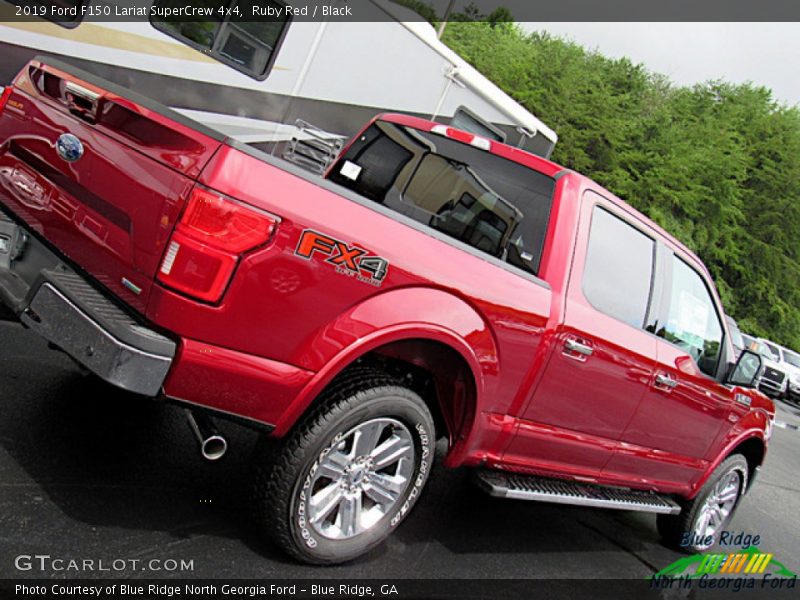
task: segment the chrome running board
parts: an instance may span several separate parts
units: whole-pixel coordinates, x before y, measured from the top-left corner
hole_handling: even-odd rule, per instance
[[[477,484],[493,496],[507,498],[594,507],[608,508],[667,514],[678,514],[682,508],[670,498],[650,492],[603,486],[593,484],[516,474],[492,470],[484,470],[477,473]]]

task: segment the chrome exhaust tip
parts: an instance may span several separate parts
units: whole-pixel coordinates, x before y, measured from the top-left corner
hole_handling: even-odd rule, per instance
[[[227,439],[219,433],[215,427],[212,420],[206,415],[202,413],[196,413],[191,410],[187,409],[186,412],[189,425],[199,445],[201,454],[203,458],[209,461],[216,461],[222,458],[226,454],[228,447]]]

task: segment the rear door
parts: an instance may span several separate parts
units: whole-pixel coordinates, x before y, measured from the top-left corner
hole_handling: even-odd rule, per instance
[[[634,218],[592,191],[584,195],[578,238],[568,291],[565,319],[556,335],[554,351],[541,380],[521,418],[518,434],[508,448],[506,459],[511,462],[536,461],[539,467],[550,467],[563,472],[598,474],[605,465],[646,391],[656,360],[656,338],[645,331],[654,279],[656,243]]]
[[[0,118],[0,204],[136,310],[145,312],[149,293],[168,239],[196,177],[220,145],[223,137],[148,99],[53,59],[33,60],[16,78],[14,89]]]

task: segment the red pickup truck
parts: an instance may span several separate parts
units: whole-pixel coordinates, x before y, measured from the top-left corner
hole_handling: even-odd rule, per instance
[[[2,94],[0,125],[0,243],[0,297],[16,318],[96,374],[120,388],[183,405],[207,458],[220,458],[227,444],[211,419],[231,418],[266,431],[254,474],[255,515],[277,544],[299,560],[326,564],[352,559],[377,545],[410,513],[431,471],[436,440],[446,439],[445,467],[473,466],[478,483],[495,496],[654,512],[665,542],[691,550],[708,548],[725,526],[764,459],[774,414],[772,402],[754,388],[762,359],[745,351],[735,365],[729,331],[711,277],[697,257],[658,226],[588,178],[518,149],[434,122],[398,115],[380,115],[353,139],[322,178],[204,127],[150,100],[53,59],[34,59]]]

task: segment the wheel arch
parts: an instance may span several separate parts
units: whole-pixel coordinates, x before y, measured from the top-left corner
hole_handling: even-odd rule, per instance
[[[763,462],[766,452],[766,446],[763,439],[756,437],[750,437],[738,443],[725,457],[737,454],[742,454],[748,462],[748,478],[746,491],[749,491],[755,478],[756,472]]]
[[[426,323],[408,323],[403,325],[381,330],[361,339],[328,363],[309,383],[282,415],[272,435],[283,436],[314,407],[319,396],[335,379],[360,366],[367,365],[381,368],[407,384],[425,400],[434,417],[437,432],[443,427],[451,446],[464,439],[472,428],[479,400],[484,392],[486,364],[481,362],[470,344],[453,332],[443,327]]]
[[[696,495],[719,465],[729,457],[735,454],[742,454],[748,463],[748,473],[747,490],[751,486],[758,468],[762,463],[766,453],[766,442],[763,430],[756,429],[745,432],[728,443],[723,450],[709,466],[703,475],[692,487],[691,494],[687,497],[691,499]]]

